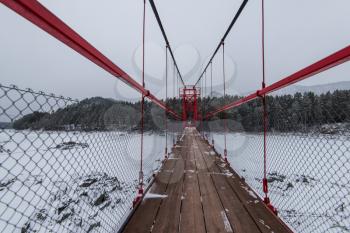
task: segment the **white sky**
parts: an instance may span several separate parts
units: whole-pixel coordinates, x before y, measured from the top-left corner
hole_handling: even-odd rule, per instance
[[[7,85],[14,84],[24,88],[29,87],[35,90],[41,90],[79,99],[94,96],[130,99],[139,95],[109,74],[7,8],[0,4],[0,82]],[[267,83],[270,84],[348,45],[350,41],[350,0],[265,0],[266,57]],[[87,0],[40,0],[43,4],[134,78],[140,81],[140,65],[142,26],[142,0],[103,0],[99,1]],[[159,0],[155,2],[181,71],[187,84],[193,84],[212,53],[242,1],[222,0]],[[245,93],[259,88],[261,81],[261,41],[260,0],[250,0],[226,41],[226,76],[229,81],[229,93]],[[164,69],[165,63],[164,42],[150,6],[147,2],[146,84],[158,97],[164,97]],[[347,63],[301,83],[305,85],[311,85],[349,80],[350,64]],[[214,61],[214,84],[222,85],[221,51]],[[173,89],[169,87],[171,95]]]

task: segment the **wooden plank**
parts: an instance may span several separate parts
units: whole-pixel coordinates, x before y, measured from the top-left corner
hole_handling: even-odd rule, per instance
[[[250,233],[261,232],[289,232],[289,230],[273,213],[269,211],[259,198],[255,197],[249,187],[241,180],[237,174],[218,157],[209,154],[211,149],[205,141],[197,136],[198,131],[185,129],[185,135],[179,143],[173,150],[173,158],[166,161],[149,192],[168,195],[166,199],[147,199],[142,202],[127,225],[124,232],[175,232],[188,233],[221,232],[246,232]],[[228,178],[225,174],[228,170],[234,175]]]
[[[227,217],[231,224],[233,228],[234,232],[243,233],[259,233],[261,232],[258,227],[245,208],[243,204],[232,189],[227,180],[226,173],[222,172],[216,163],[216,155],[210,155],[211,149],[205,141],[201,139],[197,139],[197,142],[202,153],[202,155],[207,164],[214,184],[222,204],[225,210]]]
[[[237,194],[244,203],[247,210],[254,220],[259,227],[262,232],[270,233],[271,231],[276,232],[291,232],[289,228],[284,225],[281,220],[276,217],[275,214],[270,211],[262,201],[260,198],[254,197],[253,190],[243,181],[237,179],[230,181],[231,187],[235,187],[235,190]],[[237,178],[239,176],[236,174]]]
[[[240,179],[238,174],[230,167],[225,164],[221,159],[217,158],[216,163],[221,172],[226,172],[227,169],[234,176],[230,178],[226,178],[233,191],[234,191],[244,206],[247,212],[251,216],[255,223],[259,228],[261,232],[266,233],[271,233],[271,231],[276,233],[283,232],[291,232],[289,228],[269,210],[258,196],[254,192],[244,181]]]
[[[173,233],[178,232],[179,227],[182,189],[184,170],[184,159],[186,158],[188,151],[187,140],[186,136],[183,141],[179,144],[181,145],[179,153],[176,157],[179,158],[174,169],[174,172],[169,182],[168,188],[165,194],[167,197],[163,199],[163,201],[160,206],[160,208],[155,220],[154,225],[152,229],[152,233],[162,233],[166,232]]]
[[[203,212],[202,205],[200,200],[201,198],[200,194],[196,168],[194,155],[193,148],[190,148],[187,157],[185,165],[185,172],[186,170],[184,181],[183,193],[183,197],[181,209],[181,218],[180,225],[179,229],[180,229],[179,233],[204,233],[206,232]]]
[[[198,145],[194,145],[194,153],[196,161],[198,165],[197,169],[199,170],[198,175],[199,184],[202,202],[205,221],[206,227],[207,232],[233,232],[232,226],[228,220],[224,209],[221,204],[221,203],[214,186],[204,160],[199,149]]]
[[[159,207],[161,203],[162,199],[157,198],[151,199],[147,199],[142,201],[142,202],[139,206],[126,226],[123,232],[132,233],[150,232],[152,226]],[[171,178],[172,174],[171,170],[173,170],[178,160],[168,159],[164,164],[161,171],[157,174],[156,179],[153,184],[149,192],[159,194],[165,194],[168,184]]]

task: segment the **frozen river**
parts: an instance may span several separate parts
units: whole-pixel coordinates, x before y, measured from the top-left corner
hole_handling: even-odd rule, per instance
[[[129,212],[135,194],[138,177],[140,149],[140,135],[135,133],[117,132],[43,132],[3,130],[0,134],[0,160],[1,164],[0,207],[1,216],[0,227],[4,232],[47,232],[51,230],[55,232],[111,232],[119,227]],[[272,203],[278,210],[281,217],[297,232],[350,232],[350,187],[348,182],[350,178],[350,142],[348,137],[340,135],[270,134],[267,141],[267,175],[269,182],[269,192]],[[232,166],[260,196],[263,196],[262,188],[263,166],[263,139],[262,134],[232,133],[227,135],[228,158]],[[165,140],[164,134],[146,133],[144,140],[144,165],[145,177],[149,178],[159,167],[164,154]],[[224,146],[223,134],[214,132],[215,147],[222,155]],[[173,136],[168,136],[168,147],[172,146]]]

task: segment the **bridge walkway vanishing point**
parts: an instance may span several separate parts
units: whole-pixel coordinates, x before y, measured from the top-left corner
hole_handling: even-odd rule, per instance
[[[182,137],[174,147],[171,156],[164,162],[162,167],[156,176],[154,182],[122,231],[131,233],[144,232],[160,233],[171,232],[195,233],[208,232],[240,232],[244,233],[255,232],[290,232],[289,228],[274,214],[270,211],[262,201],[250,188],[213,149],[207,141],[203,139],[195,128],[186,127]]]

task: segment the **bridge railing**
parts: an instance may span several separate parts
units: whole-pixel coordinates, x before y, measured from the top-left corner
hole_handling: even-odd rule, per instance
[[[130,129],[118,130],[113,121],[116,117],[113,103],[105,109],[98,109],[99,113],[104,112],[102,116],[98,115],[94,118],[86,116],[93,113],[94,101],[97,108],[105,105],[99,103],[102,99],[94,99],[79,101],[42,92],[36,92],[30,89],[21,89],[15,86],[6,86],[0,85],[0,181],[0,228],[4,232],[89,232],[93,230],[97,232],[112,232],[118,229],[132,209],[132,204],[138,184],[140,161],[140,132]],[[152,180],[153,172],[159,168],[164,157],[165,144],[170,148],[177,133],[168,129],[168,141],[165,142],[164,129],[160,126],[158,133],[144,133],[144,154],[143,165],[145,189]]]
[[[299,232],[341,232],[350,230],[350,188],[349,184],[350,178],[350,107],[349,103],[350,97],[350,90],[342,90],[317,94],[307,92],[303,94],[296,94],[292,97],[286,96],[278,98],[269,96],[268,109],[269,120],[268,124],[267,149],[268,163],[267,167],[269,186],[269,193],[272,203],[279,210],[281,217],[290,224]]]
[[[211,137],[215,142],[216,147],[239,173],[257,192],[272,211],[279,212],[282,219],[298,232],[341,232],[350,230],[350,213],[349,192],[350,168],[349,155],[350,147],[349,132],[350,114],[349,103],[350,91],[344,87],[340,87],[336,90],[325,91],[320,89],[306,90],[296,93],[294,84],[340,64],[348,61],[350,56],[350,45],[268,86],[263,81],[261,89],[244,97],[239,97],[234,101],[218,108],[206,114],[208,128],[220,124],[224,125],[222,133],[211,133]],[[230,127],[234,133],[226,133]]]
[[[304,90],[300,92],[295,92],[295,87],[291,86],[270,94],[266,98],[266,112],[267,116],[266,133],[266,163],[267,195],[270,200],[270,204],[277,209],[279,216],[297,232],[345,232],[350,230],[350,139],[350,90]],[[263,200],[266,195],[264,191],[264,144],[263,103],[262,99],[256,99],[226,111],[228,130],[226,134],[228,160],[230,164],[260,196]],[[215,147],[223,156],[224,152],[224,131],[220,133],[210,132],[209,141],[214,140]],[[215,124],[213,120],[207,124]]]

